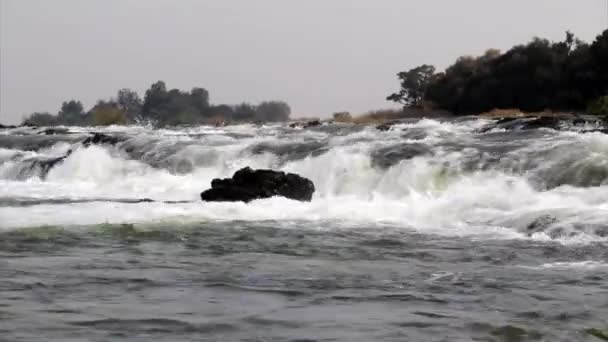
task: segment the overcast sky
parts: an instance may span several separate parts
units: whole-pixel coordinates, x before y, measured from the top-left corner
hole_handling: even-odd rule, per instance
[[[584,40],[590,41],[607,26],[606,0],[265,0],[0,0],[1,13],[0,78],[0,122],[18,122],[26,114],[36,111],[56,112],[63,100],[79,99],[89,108],[99,98],[110,98],[120,88],[132,88],[142,95],[151,83],[163,79],[170,88],[189,89],[197,85],[208,89],[213,103],[255,102],[274,99],[286,100],[292,107],[294,116],[328,116],[337,111],[363,112],[375,108],[391,107],[384,97],[398,88],[396,72],[427,62],[443,69],[460,55],[481,53],[489,48],[505,49],[538,36],[560,41],[568,29]]]

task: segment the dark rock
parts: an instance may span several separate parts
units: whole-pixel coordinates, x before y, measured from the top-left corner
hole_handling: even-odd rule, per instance
[[[431,150],[428,146],[421,144],[404,143],[399,145],[382,148],[373,152],[372,155],[372,165],[385,169],[395,165],[404,160],[408,160],[423,155],[430,154]]]
[[[0,129],[12,129],[17,128],[17,126],[11,125],[6,125],[0,124]]]
[[[580,118],[575,118],[572,122],[573,125],[576,126],[581,126],[586,124],[587,122],[588,121],[584,119],[579,117]]]
[[[385,124],[381,124],[377,126],[376,125],[376,129],[382,131],[388,131],[392,128],[393,124],[391,123],[383,123]]]
[[[517,120],[517,118],[513,117],[504,117],[506,118],[501,118],[496,121],[495,124],[497,125],[501,125]]]
[[[288,126],[291,128],[303,128],[303,129],[320,126],[322,125],[322,122],[319,120],[312,120],[314,121],[302,122],[298,122],[292,123]]]
[[[393,120],[395,121],[390,121],[376,126],[376,129],[382,131],[389,131],[395,125],[401,123],[401,121],[399,120]]]
[[[506,118],[501,118],[492,123],[485,126],[479,130],[480,133],[484,133],[496,129],[503,129],[508,131],[525,130],[531,130],[543,128],[547,128],[557,130],[561,128],[563,123],[567,123],[571,121],[566,118],[551,116],[540,116],[540,117]]]
[[[541,231],[543,231],[550,227],[550,226],[558,221],[554,216],[548,215],[544,215],[537,218],[529,224],[526,227],[526,229],[530,235],[531,234]]]
[[[311,141],[303,143],[302,142],[284,143],[280,144],[264,142],[252,146],[249,150],[253,154],[271,153],[280,158],[281,161],[287,161],[300,160],[310,156],[316,157],[328,151],[328,147],[326,142]]]
[[[111,136],[101,133],[95,133],[94,135],[85,139],[82,143],[85,147],[87,147],[93,144],[94,145],[104,144],[115,145],[119,142],[123,141],[124,139],[119,137]]]
[[[53,135],[68,134],[69,132],[69,130],[65,128],[48,128],[38,133],[38,134],[49,135]]]
[[[581,126],[598,127],[606,126],[599,117],[568,115],[564,115],[562,116],[537,116],[519,117],[515,118],[509,117],[499,119],[485,126],[478,131],[481,133],[485,133],[494,129],[503,129],[507,131],[518,131],[533,130],[542,128],[546,128],[556,130],[568,130],[576,127],[580,129]],[[582,131],[583,133],[601,131],[601,129],[597,128],[584,131]]]
[[[38,167],[41,175],[44,179],[48,173],[52,168],[61,163],[72,154],[72,150],[68,150],[64,156],[48,159],[36,160],[32,161],[30,168],[32,169]]]
[[[201,195],[202,201],[237,202],[249,202],[253,200],[273,197],[278,196],[300,201],[311,201],[315,188],[313,183],[309,180],[298,175],[270,170],[256,170],[246,167],[236,172],[232,178],[222,179],[214,179],[211,183],[211,189],[204,191]]]
[[[540,117],[533,119],[529,121],[523,122],[520,129],[531,129],[548,128],[558,130],[563,119],[556,117],[552,117],[546,116],[544,117]]]

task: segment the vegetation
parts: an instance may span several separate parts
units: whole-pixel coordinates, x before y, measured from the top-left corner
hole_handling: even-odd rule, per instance
[[[93,124],[97,126],[120,125],[125,125],[128,121],[126,111],[125,111],[117,105],[117,103],[109,101],[99,101],[96,105],[91,111],[92,119]]]
[[[604,341],[608,341],[608,331],[604,331],[597,329],[592,328],[590,329],[585,330],[588,334],[597,338],[600,340]]]
[[[351,114],[348,112],[337,112],[333,114],[333,119],[335,122],[346,123],[351,123],[353,119]]]
[[[591,103],[586,111],[590,114],[597,115],[608,116],[608,95],[604,96],[597,100]]]
[[[571,111],[582,112],[588,109],[595,114],[605,113],[606,101],[600,99],[608,94],[608,30],[597,37],[591,45],[577,39],[568,31],[563,42],[551,42],[545,39],[536,38],[527,44],[516,46],[505,53],[489,49],[484,55],[477,57],[461,57],[443,72],[435,73],[434,67],[425,65],[398,74],[402,89],[386,98],[409,107],[431,107],[446,110],[458,115],[476,114],[498,109],[516,108],[525,112],[556,111]]]
[[[119,125],[142,122],[155,124],[160,126],[190,124],[221,124],[247,122],[270,122],[287,121],[292,111],[287,103],[280,101],[268,101],[255,105],[244,103],[236,105],[211,105],[209,98],[209,92],[203,88],[193,88],[189,92],[176,89],[168,89],[163,81],[158,81],[150,86],[142,100],[134,90],[122,89],[118,91],[116,96],[108,100],[99,100],[94,107],[87,112],[80,101],[71,100],[63,103],[59,112],[55,115],[47,113],[33,113],[24,120],[23,124],[39,126],[70,125],[84,126],[93,125]]]

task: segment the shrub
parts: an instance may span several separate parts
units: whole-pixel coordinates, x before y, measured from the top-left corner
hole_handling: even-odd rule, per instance
[[[589,114],[596,115],[604,115],[608,116],[608,95],[602,97],[591,103],[588,107],[587,111]]]
[[[351,123],[353,119],[351,114],[348,112],[338,112],[333,114],[333,118],[335,122],[347,123]]]
[[[114,106],[108,105],[104,105],[102,106],[98,106],[92,110],[93,120],[94,125],[100,126],[117,125],[123,125],[127,123],[127,116],[125,112],[121,110]]]

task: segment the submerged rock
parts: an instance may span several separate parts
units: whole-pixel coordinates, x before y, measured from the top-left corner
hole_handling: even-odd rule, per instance
[[[114,145],[123,140],[122,138],[111,136],[101,133],[95,133],[94,135],[85,139],[82,143],[85,147],[87,147],[93,144],[93,145],[104,144]]]
[[[395,125],[413,123],[419,122],[422,118],[415,117],[412,117],[408,118],[404,118],[393,120],[387,121],[377,125],[376,126],[375,128],[380,131],[386,132],[387,131],[391,131]],[[402,129],[405,130],[407,129]]]
[[[16,175],[17,179],[26,179],[31,176],[35,175],[45,179],[51,169],[59,164],[61,164],[65,159],[69,157],[72,152],[70,149],[64,156],[52,158],[36,158],[26,159],[21,162],[21,166],[18,170]]]
[[[373,152],[371,156],[373,165],[385,169],[395,165],[404,160],[408,160],[423,155],[431,154],[432,152],[428,145],[405,143],[397,145],[382,148]]]
[[[38,133],[38,134],[49,135],[53,135],[68,134],[69,132],[69,130],[65,128],[48,128]]]
[[[295,174],[281,172],[270,170],[256,170],[246,167],[236,172],[232,178],[222,179],[214,179],[211,184],[212,188],[201,193],[201,200],[206,201],[233,202],[249,202],[253,200],[273,197],[278,196],[300,201],[311,201],[315,188],[312,181]]]
[[[388,131],[390,131],[394,125],[401,123],[402,122],[398,120],[395,120],[387,122],[377,125],[376,128],[377,130],[385,132]]]
[[[496,129],[503,129],[508,131],[525,130],[531,130],[545,128],[556,130],[560,130],[574,127],[578,127],[586,125],[597,125],[600,123],[600,119],[580,116],[568,115],[570,116],[537,116],[515,117],[510,117],[500,118],[493,122],[485,126],[479,130],[480,133],[484,133]]]
[[[529,235],[539,232],[545,231],[545,230],[558,221],[556,217],[549,215],[543,215],[537,218],[526,226],[526,229]]]
[[[311,120],[313,121],[303,122],[298,122],[292,123],[288,126],[291,128],[308,128],[320,126],[322,125],[322,122],[319,120]]]

